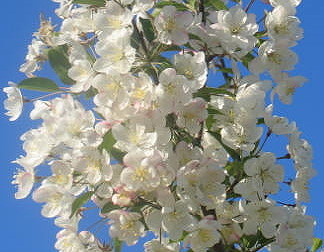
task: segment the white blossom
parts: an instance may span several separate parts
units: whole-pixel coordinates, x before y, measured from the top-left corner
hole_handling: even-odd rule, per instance
[[[4,102],[4,106],[6,110],[8,110],[5,114],[10,117],[9,119],[10,121],[14,121],[18,119],[22,112],[23,106],[23,98],[19,88],[13,83],[9,81],[9,85],[11,85],[11,86],[3,88],[3,92],[7,93],[7,98]]]

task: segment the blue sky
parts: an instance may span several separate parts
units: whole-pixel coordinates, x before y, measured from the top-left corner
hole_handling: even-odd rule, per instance
[[[314,216],[317,221],[316,236],[324,239],[324,202],[323,191],[324,171],[323,167],[324,163],[324,126],[324,104],[323,64],[324,54],[323,46],[324,34],[324,21],[323,17],[324,7],[322,0],[315,0],[309,1],[305,0],[298,10],[298,15],[302,21],[302,26],[305,30],[305,37],[294,50],[298,53],[300,60],[295,73],[306,77],[310,80],[304,87],[298,90],[295,96],[293,105],[280,107],[281,113],[296,121],[299,128],[303,132],[303,137],[309,140],[314,149],[314,166],[318,171],[318,176],[312,180],[311,186],[312,200],[308,207],[308,214]],[[32,127],[26,113],[16,122],[10,123],[4,115],[4,108],[0,106],[1,147],[0,162],[1,166],[0,177],[0,196],[1,202],[0,213],[0,222],[3,226],[0,230],[1,251],[49,252],[54,251],[55,236],[57,231],[53,224],[53,220],[43,218],[40,213],[41,205],[34,202],[29,198],[24,200],[14,200],[14,194],[15,190],[11,183],[13,173],[16,167],[10,162],[22,153],[19,136]],[[27,47],[31,40],[31,35],[39,26],[39,13],[43,12],[47,16],[52,16],[56,4],[48,0],[32,0],[28,1],[12,0],[10,1],[2,1],[1,6],[2,12],[0,16],[1,38],[0,82],[2,87],[6,86],[8,81],[14,81],[18,82],[25,77],[18,71],[19,65],[23,63]],[[0,102],[4,101],[5,95],[0,92]],[[125,251],[143,251],[139,247]]]

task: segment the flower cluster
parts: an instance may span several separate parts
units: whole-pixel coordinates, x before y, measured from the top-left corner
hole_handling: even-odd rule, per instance
[[[42,216],[55,219],[55,224],[63,229],[57,235],[56,249],[62,252],[97,251],[119,251],[121,244],[134,245],[150,231],[155,237],[143,245],[146,252],[213,251],[257,251],[266,248],[272,252],[306,251],[312,244],[314,220],[306,215],[303,203],[309,201],[308,182],[315,174],[312,165],[312,148],[302,137],[295,123],[274,114],[276,95],[282,103],[291,104],[293,94],[306,80],[300,76],[290,76],[289,70],[293,69],[298,60],[296,55],[291,49],[303,35],[299,20],[295,15],[299,0],[277,0],[263,1],[268,10],[258,23],[255,14],[249,13],[254,1],[244,4],[240,1],[212,1],[94,0],[53,0],[61,5],[55,12],[63,21],[58,29],[42,17],[40,30],[35,34],[24,63],[20,69],[28,78],[3,90],[8,96],[5,105],[11,120],[16,120],[21,113],[24,102],[35,102],[29,118],[42,121],[38,128],[29,130],[21,137],[25,154],[14,161],[19,167],[13,182],[18,188],[15,198],[22,199],[32,193],[33,201],[43,203]],[[90,209],[98,209],[98,223],[104,223],[114,244],[107,244],[89,231],[81,231],[79,225]],[[48,61],[62,82],[60,87],[52,80],[34,75],[44,61]],[[264,147],[273,135],[287,137],[287,149],[274,152],[264,152]],[[28,89],[50,93],[42,97],[30,99],[23,98],[20,89]],[[274,196],[285,191],[294,195],[293,202],[276,201]],[[281,159],[289,159],[295,168],[295,172],[286,173]],[[212,75],[220,75],[225,80],[216,82]]]

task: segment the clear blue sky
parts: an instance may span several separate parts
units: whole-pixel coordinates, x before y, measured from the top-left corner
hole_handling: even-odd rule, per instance
[[[295,72],[306,77],[310,80],[304,87],[298,90],[294,99],[294,104],[290,106],[283,106],[282,115],[288,115],[291,120],[297,121],[300,130],[304,132],[303,136],[310,141],[313,146],[315,155],[314,166],[318,171],[318,176],[311,181],[312,202],[308,206],[308,213],[317,219],[316,237],[324,238],[324,199],[323,194],[324,166],[324,88],[323,79],[324,67],[323,63],[324,55],[323,45],[324,35],[324,5],[322,0],[305,0],[297,12],[302,21],[302,26],[305,30],[305,37],[294,50],[299,54],[300,60]],[[16,167],[10,162],[22,153],[19,136],[33,126],[27,122],[29,117],[26,113],[16,122],[10,124],[5,115],[2,103],[0,109],[1,144],[0,161],[1,166],[0,177],[0,198],[1,202],[0,213],[0,222],[2,227],[0,231],[1,251],[54,252],[55,235],[58,229],[54,228],[53,220],[43,218],[40,213],[41,205],[34,202],[29,198],[24,200],[14,200],[14,194],[15,190],[11,183],[13,173]],[[43,12],[48,16],[52,16],[56,4],[48,0],[32,0],[28,1],[16,0],[2,1],[1,6],[2,11],[0,17],[1,38],[0,77],[1,88],[7,85],[7,80],[19,82],[25,77],[18,71],[19,65],[23,63],[27,47],[31,40],[31,35],[39,26],[39,13]],[[126,251],[141,252],[143,248],[137,247]],[[1,104],[6,96],[1,92],[0,97]]]

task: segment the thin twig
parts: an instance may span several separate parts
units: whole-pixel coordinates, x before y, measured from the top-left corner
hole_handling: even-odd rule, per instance
[[[249,12],[248,11],[252,6],[254,4],[255,0],[251,0],[245,10],[245,12]]]
[[[205,11],[204,0],[200,0],[199,3],[199,11],[202,15],[202,22],[205,26],[206,24],[206,15]]]
[[[31,102],[35,101],[48,97],[58,94],[65,93],[67,93],[67,91],[60,91],[56,92],[48,94],[38,97],[31,99],[24,99],[24,102]]]
[[[265,144],[271,135],[272,133],[270,129],[269,129],[264,140],[261,145],[259,149],[256,153],[255,156],[257,156],[262,150]]]

